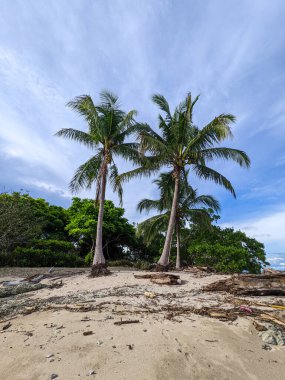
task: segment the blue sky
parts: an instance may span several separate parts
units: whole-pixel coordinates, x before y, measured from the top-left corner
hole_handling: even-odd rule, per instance
[[[108,89],[119,95],[122,106],[126,111],[134,108],[138,110],[138,120],[150,123],[154,128],[157,124],[157,110],[150,100],[152,93],[163,93],[173,107],[190,91],[201,96],[196,108],[195,121],[200,127],[219,113],[233,113],[238,118],[233,130],[235,138],[226,145],[245,150],[252,159],[251,170],[243,170],[232,164],[220,162],[212,166],[221,171],[232,181],[237,193],[236,201],[222,189],[209,183],[200,183],[193,177],[193,185],[198,187],[200,193],[214,194],[222,204],[221,224],[236,227],[264,242],[269,253],[285,252],[285,33],[285,2],[281,0],[178,0],[28,0],[1,0],[0,15],[0,191],[27,190],[34,196],[44,197],[51,203],[67,206],[71,203],[68,183],[74,171],[91,154],[85,148],[53,136],[58,129],[70,127],[84,129],[84,122],[64,105],[77,95],[89,94],[97,101],[100,90]],[[127,217],[132,221],[141,221],[145,217],[136,213],[136,204],[142,197],[156,197],[156,189],[149,179],[135,180],[125,186],[124,205]],[[120,161],[121,172],[130,166]],[[81,196],[93,196],[92,192],[81,192]],[[107,196],[117,202],[109,190]]]

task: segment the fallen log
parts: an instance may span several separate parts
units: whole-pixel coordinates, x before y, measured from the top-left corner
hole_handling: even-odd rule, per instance
[[[134,274],[134,277],[138,279],[159,279],[168,277],[171,278],[175,279],[179,279],[180,277],[181,276],[167,273],[149,273],[151,274],[146,274],[140,275]]]
[[[218,281],[210,284],[203,288],[203,291],[223,291],[238,295],[265,296],[285,296],[285,273],[271,273],[269,274],[264,274],[260,275],[248,274],[234,275],[230,278]]]
[[[151,282],[156,284],[163,285],[176,285],[181,284],[180,276],[167,273],[150,273],[152,274],[138,275],[134,274],[134,277],[140,279],[150,279]]]

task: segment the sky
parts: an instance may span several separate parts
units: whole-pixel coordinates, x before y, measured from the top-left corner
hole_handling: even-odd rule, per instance
[[[200,97],[194,112],[194,121],[200,128],[220,113],[233,113],[238,120],[233,127],[234,139],[226,141],[225,145],[245,150],[253,162],[249,171],[231,163],[219,162],[210,164],[229,178],[236,190],[237,200],[217,185],[191,178],[192,183],[199,193],[212,194],[220,201],[222,208],[220,224],[240,229],[264,243],[269,256],[285,251],[285,13],[285,0],[279,0],[50,0],[1,0],[0,7],[0,191],[28,191],[32,196],[46,198],[50,203],[69,207],[72,195],[67,187],[76,168],[93,154],[78,144],[53,136],[61,128],[87,129],[84,121],[65,105],[68,101],[79,95],[88,94],[98,103],[101,90],[110,90],[119,96],[122,108],[126,111],[133,109],[138,111],[137,120],[148,123],[156,129],[158,112],[151,100],[152,93],[161,93],[166,97],[173,109],[189,92]],[[146,216],[135,211],[137,202],[143,198],[158,197],[152,179],[132,180],[124,186],[124,207],[131,222],[140,222]],[[119,159],[120,172],[130,169],[130,165]],[[108,189],[106,197],[118,204],[116,196]],[[95,190],[78,193],[83,197],[93,197]]]

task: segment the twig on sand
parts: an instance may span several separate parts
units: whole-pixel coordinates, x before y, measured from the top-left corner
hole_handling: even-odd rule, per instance
[[[119,325],[119,326],[123,324],[129,324],[138,323],[141,321],[137,320],[124,320],[126,321],[121,320],[121,321],[114,322],[114,325]]]

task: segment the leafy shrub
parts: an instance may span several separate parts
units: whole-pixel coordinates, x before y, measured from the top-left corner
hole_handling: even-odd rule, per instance
[[[108,266],[115,267],[132,267],[133,265],[133,264],[130,260],[124,259],[120,259],[118,260],[114,260],[108,261]]]
[[[152,266],[152,264],[146,261],[140,260],[138,260],[134,262],[133,265],[135,268],[145,270],[150,270]]]
[[[229,273],[236,273],[245,271],[249,271],[252,273],[259,273],[262,266],[261,262],[255,257],[250,254],[247,249],[241,247],[229,246],[225,246],[218,243],[214,244],[205,243],[201,243],[194,246],[189,247],[188,251],[190,254],[195,265],[208,266],[212,267],[216,270],[220,272]]]
[[[74,253],[56,252],[52,250],[45,249],[41,249],[27,248],[17,247],[11,255],[9,255],[9,261],[6,265],[25,267],[45,267],[49,266],[66,267],[80,267],[85,266],[84,260]]]
[[[71,242],[60,240],[51,240],[45,239],[47,240],[41,239],[43,240],[38,240],[33,243],[33,247],[37,249],[45,249],[50,250],[61,253],[66,253],[74,251],[74,246]]]
[[[92,264],[93,258],[93,254],[94,253],[90,252],[85,256],[84,260],[86,265],[89,266]]]

